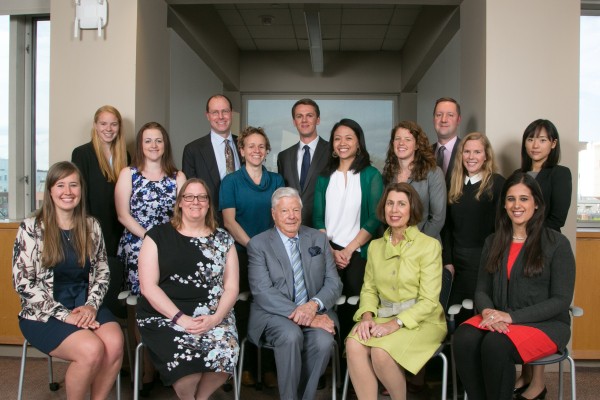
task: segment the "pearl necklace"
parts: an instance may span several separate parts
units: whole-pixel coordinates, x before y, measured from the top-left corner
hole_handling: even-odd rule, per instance
[[[522,241],[526,240],[527,236],[523,237],[518,237],[520,236],[513,235],[512,238],[514,240]]]

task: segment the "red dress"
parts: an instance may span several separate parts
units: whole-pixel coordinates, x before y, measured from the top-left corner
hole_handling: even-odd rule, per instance
[[[506,334],[515,346],[524,363],[528,363],[537,359],[551,355],[558,351],[556,344],[543,332],[536,328],[515,324],[510,324],[509,330]],[[507,265],[507,275],[509,279],[512,267],[519,253],[523,246],[523,243],[513,243],[510,248]],[[488,328],[478,327],[482,320],[481,314],[478,314],[463,323],[471,325],[478,329],[489,330]]]

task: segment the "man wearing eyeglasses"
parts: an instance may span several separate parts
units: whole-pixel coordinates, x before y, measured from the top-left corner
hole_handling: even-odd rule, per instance
[[[240,168],[240,157],[237,147],[237,136],[231,134],[232,110],[232,103],[225,95],[215,94],[208,99],[206,106],[206,115],[211,127],[210,133],[186,145],[183,152],[182,169],[188,179],[196,177],[204,180],[213,200],[215,210],[219,210],[219,190],[221,181],[224,176]],[[217,219],[220,226],[224,226],[221,212],[216,212]]]

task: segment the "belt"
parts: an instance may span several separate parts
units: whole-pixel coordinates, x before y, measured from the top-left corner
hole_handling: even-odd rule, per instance
[[[378,310],[377,317],[389,317],[394,316],[416,304],[416,299],[412,299],[402,302],[392,302],[382,297],[380,297],[381,306]]]

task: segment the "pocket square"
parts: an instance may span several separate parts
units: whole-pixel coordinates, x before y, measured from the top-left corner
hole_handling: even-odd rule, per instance
[[[308,249],[311,256],[313,257],[318,255],[321,254],[322,250],[319,246],[313,246]]]

